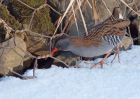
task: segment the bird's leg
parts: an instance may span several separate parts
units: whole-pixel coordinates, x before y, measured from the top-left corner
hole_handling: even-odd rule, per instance
[[[103,64],[105,64],[105,61],[111,53],[112,52],[112,48],[111,50],[109,50],[103,59],[96,64],[91,67],[92,68],[97,66],[98,65],[102,66],[100,67],[103,68]]]
[[[117,46],[115,49],[115,55],[112,61],[110,62],[113,63],[113,62],[118,55],[118,61],[120,64],[120,56],[119,55],[120,51],[119,47],[121,46]]]

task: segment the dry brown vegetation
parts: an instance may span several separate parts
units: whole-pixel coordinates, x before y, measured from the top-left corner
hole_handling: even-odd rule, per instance
[[[79,36],[88,35],[88,31],[95,25],[102,21],[111,15],[114,7],[120,7],[122,14],[124,18],[128,18],[130,16],[137,16],[135,24],[139,29],[140,4],[139,0],[49,0],[10,0],[0,0],[0,74],[5,75],[11,75],[10,72],[23,70],[25,68],[29,68],[29,67],[33,61],[33,58],[36,59],[34,67],[37,67],[37,59],[51,57],[57,61],[61,62],[67,66],[72,63],[68,62],[76,57],[72,57],[68,61],[65,58],[61,60],[64,56],[54,57],[50,56],[50,52],[53,45],[52,40],[66,33],[67,34],[73,36]],[[57,16],[53,23],[50,18],[55,16],[50,16],[50,12]],[[134,40],[139,40],[139,36]]]

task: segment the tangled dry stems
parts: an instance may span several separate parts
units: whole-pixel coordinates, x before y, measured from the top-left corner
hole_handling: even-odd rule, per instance
[[[81,9],[81,5],[83,6],[87,2],[91,9],[93,5],[91,4],[90,4],[89,0],[70,0],[70,2],[66,9],[64,13],[62,14],[58,11],[56,10],[46,2],[45,1],[43,5],[42,5],[37,8],[32,7],[20,0],[17,0],[18,2],[27,7],[30,9],[34,10],[33,11],[29,24],[27,28],[23,30],[21,30],[21,32],[26,31],[32,33],[30,34],[35,34],[39,36],[39,37],[48,38],[50,39],[50,42],[52,42],[52,38],[53,39],[59,36],[66,35],[65,33],[64,33],[71,24],[69,23],[73,21],[72,20],[74,17],[74,21],[72,22],[76,23],[76,26],[78,32],[79,30],[77,22],[76,14],[75,13],[79,10],[81,18],[82,18],[82,20],[86,33],[86,35],[88,35],[87,26]],[[43,8],[45,7],[49,7],[51,9],[60,16],[57,22],[55,30],[52,36],[49,36],[38,33],[31,31],[32,26],[32,22],[33,22],[36,11],[38,11]],[[32,58],[35,58],[36,60],[34,67],[37,68],[37,60],[39,59],[51,57],[52,58],[63,63],[64,64],[68,67],[70,67],[67,64],[60,60],[56,58],[49,55],[39,56],[37,57],[33,55],[29,52],[27,51],[28,52],[24,52]],[[64,28],[62,29],[62,33],[58,34],[56,34],[58,29],[62,23],[62,22],[67,15],[70,15],[68,19],[66,20],[68,20],[65,24]],[[7,31],[7,35],[9,35],[13,29],[9,26],[8,26],[4,20],[0,18],[0,24],[3,23],[5,28]],[[123,0],[119,0],[127,7],[137,15],[140,16],[140,13],[134,10],[133,9],[133,8],[128,5],[130,4],[128,4]],[[103,0],[102,1],[105,6],[105,7],[110,14],[111,14],[111,12],[107,6],[106,2]],[[35,75],[35,71],[34,70],[33,75]],[[1,0],[0,2],[1,4],[3,0]],[[50,49],[52,45],[50,43]],[[136,38],[136,39],[140,39],[138,38],[140,37]],[[2,48],[1,45],[0,47]],[[96,19],[95,17],[94,19]],[[78,6],[75,6],[76,5]],[[51,49],[50,50],[51,52]]]

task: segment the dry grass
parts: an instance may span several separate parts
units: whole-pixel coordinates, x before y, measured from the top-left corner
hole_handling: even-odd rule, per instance
[[[52,41],[52,39],[58,36],[60,36],[64,34],[68,28],[69,27],[70,27],[73,22],[74,24],[75,22],[78,33],[78,35],[80,35],[79,31],[78,22],[77,24],[78,18],[77,20],[76,14],[79,10],[80,14],[80,16],[82,20],[82,23],[84,27],[86,34],[87,36],[88,34],[87,25],[82,11],[82,7],[86,5],[84,4],[87,3],[90,8],[93,9],[93,15],[94,13],[93,20],[94,18],[96,22],[97,21],[101,18],[100,17],[97,12],[96,5],[96,0],[91,1],[94,3],[92,3],[88,0],[70,0],[70,1],[64,13],[62,14],[58,12],[60,11],[58,11],[49,5],[48,3],[44,2],[44,4],[37,8],[34,8],[25,3],[21,0],[17,0],[18,2],[27,7],[33,10],[32,16],[30,20],[29,26],[25,29],[20,31],[27,31],[31,33],[31,34],[35,34],[42,38],[49,38],[51,43]],[[35,12],[38,11],[43,8],[46,7],[46,6],[53,10],[56,13],[60,15],[60,16],[57,22],[56,21],[56,26],[55,30],[53,34],[53,36],[48,36],[41,34],[31,31],[32,25],[33,19],[34,21]],[[68,65],[66,64],[62,61],[54,57],[53,57],[50,55],[41,56],[37,57],[28,52],[26,52],[31,58],[35,58],[37,61],[37,59],[50,57],[65,64],[67,67]],[[118,0],[121,2],[132,11],[137,15],[140,16],[140,13],[137,11],[136,11],[123,0]],[[64,28],[62,28],[62,33],[58,34],[57,35],[58,27],[59,29],[65,17],[67,17],[68,18],[66,23],[65,24]],[[8,31],[6,32],[9,33],[13,29],[7,25],[2,19],[0,19],[0,23],[3,22]],[[111,12],[110,9],[106,6],[108,6],[104,0],[102,0],[102,1],[105,6],[105,10],[106,8],[109,13],[111,16]],[[35,67],[37,66],[37,62],[36,60]],[[52,45],[50,43],[50,49]],[[1,3],[2,1],[2,0],[0,1]],[[50,50],[51,52],[51,49]]]

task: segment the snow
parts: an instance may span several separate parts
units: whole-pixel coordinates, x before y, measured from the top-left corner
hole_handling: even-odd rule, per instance
[[[140,46],[133,46],[133,49],[131,50],[126,51],[122,51],[120,55],[120,59],[121,63],[118,62],[117,59],[113,62],[115,63],[110,63],[114,56],[109,57],[106,62],[108,63],[106,64],[105,64],[103,69],[99,68],[96,68],[90,69],[90,66],[92,66],[94,62],[90,61],[85,62],[83,61],[78,64],[82,67],[80,68],[64,68],[53,66],[52,68],[48,69],[42,69],[36,71],[37,78],[36,79],[24,80],[14,77],[5,77],[1,79],[0,80],[0,99],[139,99],[140,97]],[[32,74],[32,70],[28,70],[25,75],[30,75]],[[96,60],[97,61],[100,59]]]

